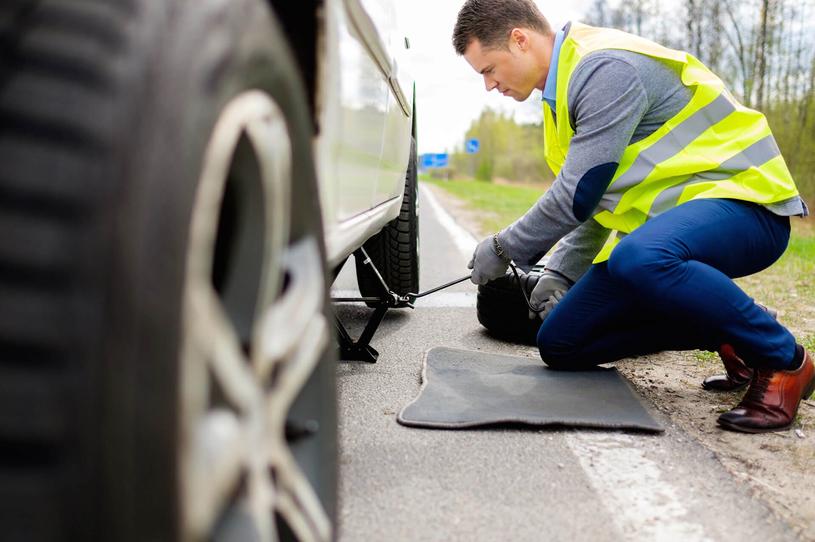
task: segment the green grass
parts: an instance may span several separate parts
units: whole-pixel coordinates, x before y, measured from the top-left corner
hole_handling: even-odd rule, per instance
[[[479,220],[483,231],[492,232],[502,229],[524,214],[540,197],[548,187],[544,185],[537,187],[497,184],[466,179],[452,179],[448,181],[438,180],[422,175],[421,179],[426,182],[438,186],[464,202],[472,209],[479,212]]]
[[[787,250],[779,261],[780,264],[789,266],[791,271],[803,274],[805,279],[807,278],[810,285],[815,277],[815,269],[813,269],[813,262],[815,262],[815,230],[811,227],[794,227],[792,231],[789,244]],[[799,219],[792,219],[797,222]]]
[[[718,362],[720,358],[716,352],[707,351],[701,350],[696,350],[693,354],[696,359],[701,362],[705,364],[713,363]]]
[[[811,235],[802,233],[794,232],[796,234],[791,237],[789,245],[787,249],[786,256],[790,256],[811,261],[815,260],[815,235]]]
[[[793,227],[788,247],[785,253],[773,267],[780,270],[785,278],[784,283],[788,287],[795,290],[797,294],[815,300],[815,229],[810,225],[812,218],[803,223],[798,219],[793,219]]]

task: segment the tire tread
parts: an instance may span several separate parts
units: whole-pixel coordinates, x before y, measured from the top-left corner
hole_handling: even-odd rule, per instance
[[[417,196],[418,186],[416,182],[416,154],[415,141],[412,141],[410,159],[399,216],[383,228],[383,230],[365,243],[364,248],[388,285],[396,294],[419,293],[418,237]],[[381,294],[381,284],[357,262],[357,274],[360,291],[363,296],[375,296]]]
[[[87,410],[98,401],[86,357],[88,332],[96,322],[87,317],[87,306],[99,300],[86,272],[95,263],[86,259],[90,249],[93,228],[106,209],[101,205],[114,178],[103,162],[110,155],[121,112],[116,109],[117,93],[127,75],[120,60],[126,49],[135,4],[129,0],[4,0],[0,6],[0,127],[0,228],[5,233],[0,240],[0,409],[0,500],[3,510],[4,539],[21,540],[77,539],[78,511],[84,509],[98,489],[93,481],[83,478],[89,473],[87,452],[92,444],[85,437],[94,423]]]

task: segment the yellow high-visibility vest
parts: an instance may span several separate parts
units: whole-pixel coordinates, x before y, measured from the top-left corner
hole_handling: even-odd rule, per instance
[[[676,68],[684,85],[693,89],[692,99],[683,109],[649,136],[625,148],[613,177],[595,212],[593,219],[613,232],[593,263],[605,261],[622,236],[633,231],[647,220],[687,201],[705,198],[727,198],[767,204],[784,201],[799,195],[795,183],[780,152],[764,115],[740,104],[725,87],[721,79],[690,54],[667,48],[645,39],[617,30],[593,27],[574,22],[561,46],[558,63],[555,119],[548,105],[544,102],[545,158],[556,175],[562,168],[574,133],[569,122],[568,86],[572,74],[582,58],[593,51],[608,49],[621,49],[650,56]]]

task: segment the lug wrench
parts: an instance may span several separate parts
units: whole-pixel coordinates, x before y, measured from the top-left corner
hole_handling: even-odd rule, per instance
[[[438,291],[463,282],[471,278],[471,274],[470,274],[437,287],[418,294],[412,293],[408,293],[403,297],[414,299],[412,300],[434,293]],[[530,300],[521,283],[519,273],[516,267],[512,262],[509,265],[518,283],[519,289],[530,311],[536,312],[534,308],[531,305]]]
[[[403,295],[399,295],[389,291],[390,299],[386,299],[386,303],[393,308],[406,307],[414,308],[413,303],[417,299],[447,288],[470,279],[471,274],[467,275],[420,293],[416,293],[410,292]],[[373,303],[382,302],[383,298],[369,297],[358,297],[354,298],[332,298],[331,301],[335,303],[357,303],[364,302]]]
[[[374,266],[374,271],[387,292],[383,297],[332,298],[333,303],[357,303],[361,302],[372,303],[377,308],[359,339],[355,341],[347,332],[339,319],[335,320],[340,342],[340,349],[343,359],[366,361],[370,363],[375,363],[378,357],[378,352],[369,345],[370,341],[388,309],[409,307],[413,310],[415,300],[471,279],[471,274],[459,278],[426,291],[418,293],[411,292],[400,295],[388,289],[384,281]],[[527,306],[531,311],[536,312],[531,306],[529,298],[523,288],[518,271],[515,265],[511,263],[509,265],[516,278],[519,288]],[[370,260],[364,250],[360,249],[368,264]]]
[[[458,284],[467,280],[471,278],[471,274],[462,277],[455,280],[436,287],[421,293],[406,293],[403,297],[411,299],[411,303],[417,299],[428,295],[449,287]]]
[[[447,288],[463,282],[471,278],[471,274],[462,277],[420,293],[415,293],[409,292],[402,296],[395,295],[397,302],[401,302],[401,306],[409,306],[413,308],[413,303],[417,299]],[[358,297],[356,298],[332,298],[332,302],[339,303],[379,302],[382,298],[370,297]],[[509,265],[516,278],[521,293],[529,310],[535,312],[535,310],[531,305],[530,301],[520,282],[520,277],[515,265],[511,263]]]

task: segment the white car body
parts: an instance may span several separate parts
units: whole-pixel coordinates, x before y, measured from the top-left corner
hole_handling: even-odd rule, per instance
[[[398,215],[401,207],[413,131],[414,102],[413,81],[403,68],[408,41],[398,28],[393,0],[325,0],[323,12],[323,33],[318,48],[318,84],[316,105],[319,130],[315,143],[315,160],[319,183],[328,262],[331,267],[336,266]]]

